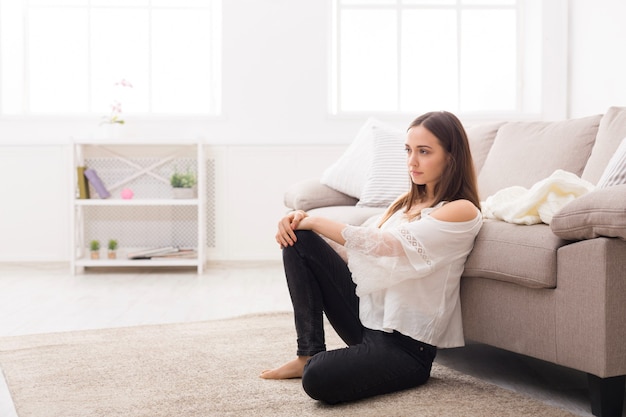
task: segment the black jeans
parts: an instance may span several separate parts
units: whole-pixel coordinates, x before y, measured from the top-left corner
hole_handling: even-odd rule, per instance
[[[312,398],[332,404],[360,399],[418,386],[426,382],[430,375],[432,363],[436,355],[436,347],[418,341],[397,332],[389,333],[365,328],[360,322],[358,299],[349,269],[341,257],[316,233],[309,231],[296,231],[297,241],[295,245],[283,249],[283,258],[288,286],[294,310],[298,356],[313,356],[306,364],[302,381],[304,389]],[[323,322],[324,312],[335,331],[349,347],[332,351],[326,351]]]

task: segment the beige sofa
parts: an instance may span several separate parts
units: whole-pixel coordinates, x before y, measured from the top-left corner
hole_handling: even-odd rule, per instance
[[[622,416],[626,369],[626,185],[603,185],[560,207],[549,224],[521,225],[499,220],[486,219],[467,262],[461,285],[461,297],[465,337],[468,342],[486,344],[588,373],[592,413],[597,416]],[[617,151],[626,147],[620,144],[626,136],[626,108],[611,107],[606,114],[555,122],[505,122],[471,127],[467,129],[477,172],[481,200],[513,185],[529,187],[560,169],[570,172],[595,185],[606,178],[610,166],[619,163]],[[292,209],[301,209],[352,224],[361,224],[384,209],[360,204],[364,197],[339,191],[328,178],[333,167],[329,167],[321,178],[295,184],[285,193],[285,205]],[[376,156],[361,156],[361,164],[374,166]],[[345,181],[348,171],[335,170],[336,180]],[[355,148],[347,150],[342,158],[355,154]],[[393,187],[379,184],[380,192]]]

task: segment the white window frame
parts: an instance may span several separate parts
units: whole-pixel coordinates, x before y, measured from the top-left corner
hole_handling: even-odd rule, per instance
[[[568,111],[568,0],[552,0],[550,1],[541,1],[542,25],[541,78],[540,105],[542,109],[538,112],[530,112],[524,111],[523,97],[524,93],[522,76],[518,76],[518,89],[516,110],[512,112],[492,112],[465,114],[457,113],[462,119],[479,120],[505,119],[514,120],[534,120],[538,118],[546,120],[566,119]],[[330,64],[329,77],[329,112],[332,117],[361,117],[375,115],[396,117],[404,119],[408,114],[401,111],[390,112],[372,111],[343,111],[339,109],[340,91],[339,45],[341,0],[331,0],[331,32],[329,38],[329,60]],[[370,9],[379,7],[397,9],[399,15],[402,8],[408,8],[412,6],[401,6],[401,0],[396,0],[395,4],[386,6],[376,5],[352,5],[343,7]],[[524,27],[524,13],[523,0],[518,0],[518,20],[520,28]],[[523,53],[523,34],[518,42],[518,57]],[[522,71],[523,60],[518,58],[518,70]],[[457,5],[447,6],[454,8],[458,7],[458,0]]]
[[[209,0],[201,8],[210,10],[211,20],[211,42],[206,46],[211,57],[211,111],[199,113],[160,113],[152,111],[153,104],[150,97],[148,112],[130,113],[125,117],[143,120],[165,119],[174,120],[183,120],[196,119],[207,120],[221,117],[222,107],[222,79],[221,68],[222,53],[221,22],[222,18],[221,9],[221,0]],[[31,111],[29,100],[28,58],[28,17],[26,16],[28,7],[28,0],[19,0],[23,5],[23,19],[20,54],[23,77],[21,81],[22,97],[21,111],[7,114],[2,107],[4,100],[0,99],[0,120],[29,120],[33,119],[48,121],[53,119],[70,120],[93,118],[95,114],[101,116],[102,112],[96,110],[90,92],[88,96],[87,111],[78,113],[35,113]],[[152,0],[148,0],[148,6],[132,6],[136,8],[149,9],[158,8],[163,11],[163,7],[153,6]],[[178,9],[198,8],[198,6],[188,6],[182,5],[169,8]],[[91,6],[91,0],[87,0],[87,5],[73,7],[89,8],[103,6]],[[0,66],[0,86],[5,76]],[[0,0],[0,15],[3,11],[2,2],[14,0]],[[92,82],[91,68],[88,76],[90,86]],[[149,66],[148,69],[151,75],[153,68]],[[5,54],[0,50],[0,58]],[[152,95],[151,89],[148,94]]]

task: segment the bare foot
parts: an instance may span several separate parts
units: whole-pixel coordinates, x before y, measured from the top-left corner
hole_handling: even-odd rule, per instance
[[[304,367],[310,357],[311,356],[299,356],[293,360],[288,362],[277,368],[269,370],[264,370],[260,375],[261,378],[266,379],[282,379],[301,378],[303,374]]]

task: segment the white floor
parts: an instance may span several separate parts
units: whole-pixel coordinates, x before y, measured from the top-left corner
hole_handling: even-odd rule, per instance
[[[160,269],[90,270],[83,274],[72,276],[66,264],[34,264],[24,265],[0,264],[0,337],[50,332],[217,319],[252,313],[275,311],[291,311],[291,306],[281,264],[274,262],[210,263],[202,275],[197,275],[195,271],[165,270]],[[585,374],[481,345],[470,345],[464,348],[439,351],[437,361],[452,368],[571,411],[580,416],[591,416]],[[16,416],[3,379],[0,374],[0,417]],[[292,352],[285,352],[286,360]]]

